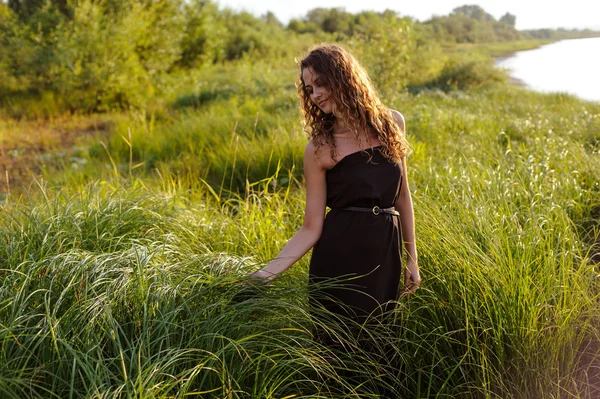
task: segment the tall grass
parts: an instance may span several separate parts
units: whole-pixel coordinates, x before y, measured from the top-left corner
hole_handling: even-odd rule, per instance
[[[307,258],[288,271],[272,287],[251,289],[240,283],[244,276],[272,258],[301,224],[304,201],[300,161],[304,144],[291,87],[274,85],[258,97],[256,87],[234,88],[227,98],[210,97],[203,88],[194,94],[202,100],[158,121],[150,115],[117,122],[113,135],[103,144],[90,146],[84,167],[67,167],[45,178],[51,182],[21,196],[12,193],[4,199],[0,213],[0,326],[0,392],[7,397],[180,397],[190,395],[220,398],[346,397],[485,398],[585,397],[592,392],[584,377],[597,353],[589,343],[598,340],[597,273],[589,248],[600,237],[594,214],[600,205],[598,141],[600,106],[560,94],[544,95],[501,86],[466,93],[425,90],[416,95],[401,93],[385,98],[388,104],[404,113],[414,151],[409,160],[409,178],[415,204],[417,236],[424,285],[413,298],[401,300],[391,316],[393,324],[358,326],[349,321],[324,323],[310,317],[307,302]],[[343,350],[325,345],[314,337],[317,329],[325,330],[340,342]]]
[[[27,397],[133,396],[166,397],[199,394],[216,397],[338,397],[374,394],[377,380],[397,369],[385,364],[382,354],[361,351],[357,338],[326,324],[322,326],[352,349],[352,356],[323,347],[313,336],[313,320],[307,315],[305,263],[288,273],[282,281],[268,290],[255,292],[239,284],[239,277],[255,269],[260,256],[276,250],[299,222],[301,195],[273,196],[266,192],[236,203],[229,202],[220,210],[215,205],[194,207],[184,199],[155,192],[109,192],[92,186],[78,194],[67,195],[43,191],[46,202],[19,204],[20,211],[2,213],[3,234],[0,254],[3,277],[0,306],[3,324],[3,392],[5,397]],[[392,348],[410,344],[384,327],[378,334],[371,330],[363,331]],[[390,390],[406,389],[410,384],[387,375]],[[451,383],[444,390],[454,393],[459,387]]]

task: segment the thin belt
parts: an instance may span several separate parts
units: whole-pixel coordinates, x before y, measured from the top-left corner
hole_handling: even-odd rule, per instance
[[[400,215],[398,211],[396,211],[394,207],[386,208],[381,208],[377,206],[372,207],[374,208],[358,207],[354,207],[338,208],[338,210],[347,211],[365,212],[372,213],[375,215],[384,214],[388,214],[398,216]]]

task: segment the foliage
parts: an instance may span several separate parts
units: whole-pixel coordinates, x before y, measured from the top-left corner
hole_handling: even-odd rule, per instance
[[[559,40],[581,38],[598,37],[598,32],[589,29],[585,29],[581,30],[575,29],[567,30],[569,29],[560,28],[555,30],[553,29],[548,29],[526,30],[522,32],[526,37],[530,38],[546,40]]]
[[[176,63],[177,67],[185,69],[197,66],[202,66],[211,64],[224,58],[223,50],[226,33],[225,25],[219,22],[219,12],[217,6],[213,3],[202,0],[195,0],[183,3],[184,13],[185,33],[181,45],[181,54],[179,59]]]
[[[490,21],[494,21],[496,19],[488,13],[481,7],[477,5],[464,5],[459,7],[454,8],[450,15],[452,16],[457,15],[463,15],[470,19],[473,19],[482,22]]]
[[[356,49],[356,57],[366,65],[367,69],[375,84],[384,95],[396,91],[401,90],[407,86],[412,75],[411,58],[414,54],[416,49],[416,43],[413,24],[409,19],[405,18],[400,19],[395,15],[388,14],[387,19],[377,18],[364,19],[351,42],[351,46]]]
[[[178,7],[175,2],[132,3],[116,11],[104,9],[98,2],[82,1],[76,11],[73,21],[63,28],[61,40],[57,43],[56,50],[61,56],[53,72],[52,86],[63,96],[76,95],[71,101],[73,109],[87,109],[106,110],[114,107],[143,106],[159,87],[160,77],[165,74],[179,57],[179,43],[182,37],[179,27],[181,22],[174,10]]]
[[[505,24],[514,28],[516,27],[516,16],[511,14],[507,12],[507,13],[502,16],[499,21],[502,23],[506,23]]]
[[[451,14],[420,23],[393,11],[349,13],[342,8],[317,8],[308,12],[305,17],[293,20],[285,28],[272,14],[256,17],[248,13],[222,9],[212,0],[175,1],[113,0],[100,1],[94,0],[11,0],[8,4],[0,2],[0,107],[8,114],[19,117],[51,117],[64,112],[105,112],[125,109],[146,110],[164,106],[173,101],[180,86],[193,84],[194,77],[203,74],[204,69],[228,63],[287,62],[300,54],[313,44],[321,42],[341,42],[349,46],[372,72],[377,85],[384,94],[435,82],[440,73],[453,69],[452,46],[470,43],[479,45],[530,39],[556,39],[597,34],[585,31],[547,30],[520,32],[515,29],[516,16],[507,13],[498,21],[478,6],[469,5],[455,8]],[[470,87],[473,83],[467,80],[455,87]]]
[[[448,58],[439,74],[432,80],[422,85],[429,88],[438,88],[445,91],[464,90],[505,82],[507,78],[503,72],[494,68],[493,61],[487,57],[475,56],[455,55]],[[413,89],[419,87],[414,85]]]
[[[448,17],[434,17],[424,24],[431,25],[434,36],[437,40],[459,43],[487,43],[491,42],[516,40],[520,38],[519,32],[513,27],[503,22],[497,22],[487,13],[482,16],[477,13],[456,12]],[[475,14],[477,18],[469,16]]]
[[[229,10],[220,11],[211,1],[198,0],[192,2],[123,0],[108,2],[83,0],[76,3],[67,17],[51,1],[47,7],[32,3],[13,6],[24,15],[21,19],[16,18],[11,8],[0,3],[0,54],[4,55],[0,65],[0,76],[6,77],[0,83],[0,103],[9,109],[20,110],[19,101],[28,102],[33,97],[53,97],[63,99],[63,107],[71,111],[103,111],[133,107],[138,109],[145,108],[168,94],[170,82],[178,79],[189,70],[228,60],[233,60],[248,56],[291,57],[302,49],[295,41],[282,39],[286,34],[282,26],[256,18],[246,13],[235,13]],[[284,40],[293,45],[284,49],[278,44]]]

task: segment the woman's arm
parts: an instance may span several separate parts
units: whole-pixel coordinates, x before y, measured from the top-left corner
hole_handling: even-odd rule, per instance
[[[416,245],[416,240],[413,205],[408,182],[407,173],[406,157],[403,157],[401,163],[402,184],[398,199],[395,205],[395,209],[400,213],[400,219],[402,236],[407,256],[407,262],[405,272],[405,288],[407,294],[413,293],[417,289],[421,282]],[[405,131],[405,124],[403,116],[397,111],[393,110],[392,112],[396,121],[404,133]]]
[[[416,244],[413,204],[406,176],[406,157],[402,157],[402,172],[403,182],[398,199],[395,205],[395,209],[400,213],[400,219],[402,236],[407,256],[407,261],[405,273],[405,289],[408,294],[413,293],[419,286],[421,281],[418,263]]]
[[[326,189],[325,170],[319,162],[316,156],[316,148],[310,140],[306,147],[304,155],[304,173],[306,184],[306,202],[304,220],[303,225],[288,242],[279,254],[270,262],[266,266],[250,275],[250,277],[257,277],[271,280],[291,266],[310,250],[316,243],[320,237],[323,225],[326,206]]]

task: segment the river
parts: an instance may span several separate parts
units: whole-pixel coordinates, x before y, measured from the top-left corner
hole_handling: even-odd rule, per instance
[[[511,76],[533,90],[545,92],[565,92],[573,94],[583,99],[594,101],[600,101],[600,38],[585,38],[559,41],[533,50],[516,52],[513,56],[498,59],[496,64],[509,70]]]

